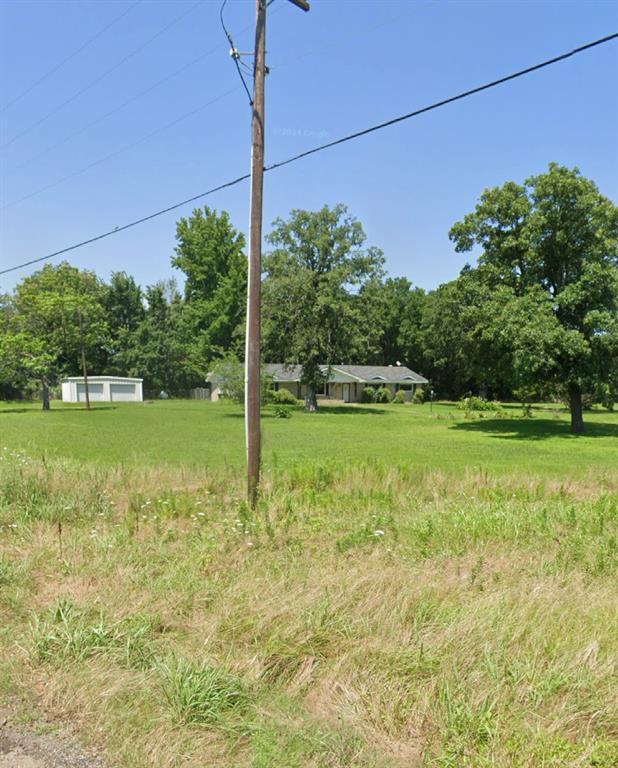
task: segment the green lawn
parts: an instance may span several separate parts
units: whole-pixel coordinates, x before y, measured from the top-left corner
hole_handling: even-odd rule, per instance
[[[452,405],[440,403],[430,412],[429,406],[324,406],[314,415],[296,409],[290,419],[276,419],[267,407],[263,421],[263,455],[265,467],[285,467],[294,462],[337,460],[345,463],[355,460],[378,459],[387,464],[401,464],[444,471],[479,470],[503,473],[526,473],[559,478],[612,472],[618,465],[618,415],[602,411],[586,414],[587,434],[575,437],[569,433],[567,412],[554,408],[536,409],[532,419],[521,418],[521,408],[507,405],[502,418],[490,413],[470,419]],[[97,405],[91,412],[54,402],[52,411],[44,414],[36,404],[0,403],[0,446],[25,449],[31,455],[69,458],[109,465],[141,463],[150,466],[242,467],[244,452],[244,429],[242,413],[239,407],[208,402],[174,400],[140,404]]]

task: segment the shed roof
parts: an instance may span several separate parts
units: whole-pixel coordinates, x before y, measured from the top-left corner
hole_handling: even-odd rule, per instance
[[[118,376],[108,376],[88,375],[88,381],[93,383],[104,381],[127,382],[143,382],[143,378],[137,378]],[[84,382],[84,376],[75,376],[73,377],[69,377],[62,379],[62,383],[67,382]]]

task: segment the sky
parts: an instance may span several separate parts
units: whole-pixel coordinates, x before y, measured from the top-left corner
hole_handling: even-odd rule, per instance
[[[64,1],[0,0],[0,269],[48,254],[151,213],[248,172],[250,159],[250,109],[219,20],[220,0],[128,0]],[[452,224],[471,211],[484,188],[542,173],[551,161],[580,168],[611,199],[618,202],[618,42],[614,41],[529,76],[265,174],[264,231],[295,208],[313,209],[342,202],[363,223],[369,245],[383,249],[388,272],[429,290],[455,277],[471,256],[456,253],[447,235]],[[266,163],[271,163],[346,134],[424,106],[618,31],[618,3],[613,0],[562,1],[312,0],[309,14],[285,0],[276,0],[267,8]],[[182,275],[172,268],[176,220],[200,204],[229,211],[234,226],[246,233],[249,214],[249,188],[247,182],[66,255],[76,267],[95,270],[106,281],[113,271],[125,270],[143,285]],[[223,17],[239,51],[251,51],[253,43],[254,3],[250,0],[228,0]],[[0,291],[10,290],[36,266],[0,276]]]

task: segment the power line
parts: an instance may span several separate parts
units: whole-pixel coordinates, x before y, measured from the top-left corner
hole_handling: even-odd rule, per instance
[[[132,58],[192,12],[204,0],[197,0],[189,8],[176,17],[143,43],[125,56],[122,59],[99,75],[49,112],[16,135],[3,145],[0,149],[5,149],[56,114],[66,106],[74,101]]]
[[[470,89],[427,106],[345,136],[341,138],[302,152],[287,159],[267,166],[265,170],[273,170],[291,163],[305,157],[352,140],[412,118],[505,83],[565,60],[580,53],[618,38],[618,31],[553,58],[542,62],[480,86]]]
[[[248,173],[224,183],[218,186],[151,214],[129,223],[60,250],[46,256],[37,258],[11,268],[0,271],[1,275],[66,253],[105,238],[133,227],[179,208],[190,203],[219,191],[236,185],[250,177]]]
[[[5,204],[0,210],[6,210],[27,200],[53,188],[69,180],[86,172],[92,168],[138,146],[152,137],[200,112],[239,89],[237,85],[235,87],[224,92],[213,98],[207,102],[185,113],[171,121],[157,128],[136,140],[118,149],[113,151],[81,168],[74,171],[50,183],[27,194],[22,197]]]
[[[78,48],[72,53],[63,59],[55,66],[1,108],[0,112],[4,112],[27,95],[42,83],[58,71],[66,64],[74,58],[100,37],[129,13],[142,0],[135,0],[131,5],[87,40]]]
[[[253,102],[251,94],[249,90],[240,66],[240,54],[236,48],[229,32],[226,27],[223,14],[227,1],[228,0],[223,0],[220,10],[220,22],[227,39],[230,45],[230,53],[243,86],[249,100],[250,106],[253,106]]]
[[[618,32],[616,32],[571,50],[560,55],[479,86],[413,111],[321,145],[265,167],[266,172],[285,166],[305,157],[369,134],[404,121],[513,80],[557,63],[618,38]],[[222,190],[236,185],[249,178],[251,174],[246,174],[137,220],[60,250],[0,271],[1,275],[41,262],[87,245],[138,225]]]
[[[164,83],[183,73],[188,69],[204,60],[223,48],[226,45],[222,43],[192,59],[180,67],[153,83],[145,89],[136,93],[115,107],[74,131],[40,152],[8,170],[7,173],[14,173],[42,158],[50,152],[67,143],[90,128],[97,125],[147,94],[151,92]],[[277,13],[280,7],[271,11],[271,16]],[[241,33],[252,27],[248,25],[242,29]]]

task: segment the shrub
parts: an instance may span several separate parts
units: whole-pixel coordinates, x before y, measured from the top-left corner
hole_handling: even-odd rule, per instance
[[[405,404],[406,400],[406,392],[403,390],[398,390],[395,394],[394,398],[393,399],[393,403],[401,404]]]
[[[374,398],[374,403],[389,403],[392,398],[390,390],[386,386],[381,386],[375,391]]]
[[[460,409],[468,412],[475,411],[479,412],[496,410],[497,406],[496,404],[487,401],[479,397],[470,395],[461,399],[458,403],[457,407]]]
[[[414,393],[411,401],[415,404],[423,404],[425,401],[425,392],[424,388],[417,388]]]
[[[376,390],[373,386],[369,385],[370,386],[365,386],[362,392],[361,398],[361,402],[366,403],[370,403],[374,402],[374,398]]]
[[[288,389],[282,388],[276,391],[270,389],[270,402],[280,405],[298,405],[299,401]]]
[[[290,418],[292,414],[291,413],[291,408],[286,405],[280,405],[276,404],[273,409],[273,415],[277,418]]]

